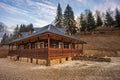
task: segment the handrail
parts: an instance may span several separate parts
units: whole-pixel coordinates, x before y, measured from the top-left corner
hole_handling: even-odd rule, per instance
[[[62,56],[63,57],[67,57],[71,56],[71,57],[75,55],[80,55],[84,52],[80,49],[79,50],[77,49],[72,49],[68,48],[70,49],[65,48],[67,49],[57,48],[49,48],[49,51],[48,48],[38,48],[36,49],[35,47],[34,49],[30,49],[16,50],[9,51],[8,55],[12,56],[17,55],[21,56],[22,57],[27,57],[40,58],[54,57]],[[48,50],[49,52],[49,57],[48,54]]]

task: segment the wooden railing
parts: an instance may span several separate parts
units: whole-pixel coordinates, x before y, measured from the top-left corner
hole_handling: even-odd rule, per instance
[[[39,49],[29,49],[15,50],[9,51],[8,55],[11,56],[17,55],[21,57],[26,57],[39,58],[47,58],[48,49],[46,48],[41,48]]]
[[[77,55],[78,56],[82,54],[82,50],[72,49],[62,49],[54,48],[50,48],[49,51],[49,55],[48,53],[49,57],[69,57],[72,56],[70,57]]]
[[[48,53],[48,48],[40,48],[36,49],[29,49],[15,50],[9,51],[9,54],[7,55],[12,56],[17,55],[23,57],[27,57],[38,58],[42,58],[55,57],[70,57],[78,55],[76,56],[78,56],[82,54],[82,50],[72,49],[65,49],[53,48],[49,48],[49,52]]]

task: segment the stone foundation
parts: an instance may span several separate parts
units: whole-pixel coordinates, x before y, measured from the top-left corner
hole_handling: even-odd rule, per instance
[[[72,57],[68,57],[68,61],[71,61],[72,59]]]
[[[33,64],[37,64],[37,59],[33,58],[32,61]]]
[[[38,58],[37,63],[41,65],[46,65],[47,64],[47,60],[43,59],[39,59]]]
[[[67,61],[73,60],[72,59],[72,57],[68,57],[55,59],[49,60],[49,64],[46,63],[48,63],[46,59],[39,59],[33,58],[23,57],[19,57],[19,61],[22,62],[26,62],[35,64],[44,65],[53,65],[63,63]],[[17,59],[13,56],[8,56],[8,58],[15,61]]]
[[[31,60],[31,58],[28,58],[27,62],[28,60],[28,64],[29,63],[33,62]]]
[[[52,59],[54,60],[50,60],[50,65],[59,64],[60,63],[60,59]]]
[[[22,62],[28,62],[28,59],[25,57],[21,57],[20,60]]]
[[[60,61],[60,63],[64,63],[66,60],[66,58],[61,58]]]
[[[18,60],[17,56],[8,56],[8,58],[14,61],[17,61]]]

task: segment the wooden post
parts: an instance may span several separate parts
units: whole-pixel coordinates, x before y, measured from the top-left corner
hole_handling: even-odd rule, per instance
[[[47,66],[50,66],[50,61],[49,57],[50,51],[49,53],[50,47],[50,35],[48,33],[48,49],[47,60]]]
[[[64,47],[63,38],[62,39],[62,56],[64,52],[63,51]]]
[[[10,52],[10,43],[9,45],[9,49],[8,49]]]
[[[71,49],[71,57],[72,55],[72,41],[71,39],[71,45],[70,43],[71,47],[70,45]]]
[[[40,46],[39,41],[39,37],[36,39],[38,40],[37,43],[37,49],[38,49],[39,49]],[[39,55],[38,51],[39,50],[37,50],[36,55],[36,58],[37,62],[36,62],[38,65],[38,53]]]
[[[79,53],[78,46],[78,42],[77,45],[77,52],[79,56],[80,54]]]
[[[82,45],[82,55],[83,53],[83,43]]]
[[[13,43],[12,45],[12,52],[13,50]]]

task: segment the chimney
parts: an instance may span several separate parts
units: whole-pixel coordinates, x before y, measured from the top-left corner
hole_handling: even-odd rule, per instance
[[[66,33],[66,34],[71,35],[72,35],[72,34],[69,28],[68,30],[67,28]]]
[[[17,37],[20,38],[22,37],[22,34],[20,33],[18,33]]]
[[[33,29],[30,29],[28,32],[29,36],[30,35],[33,33]]]

